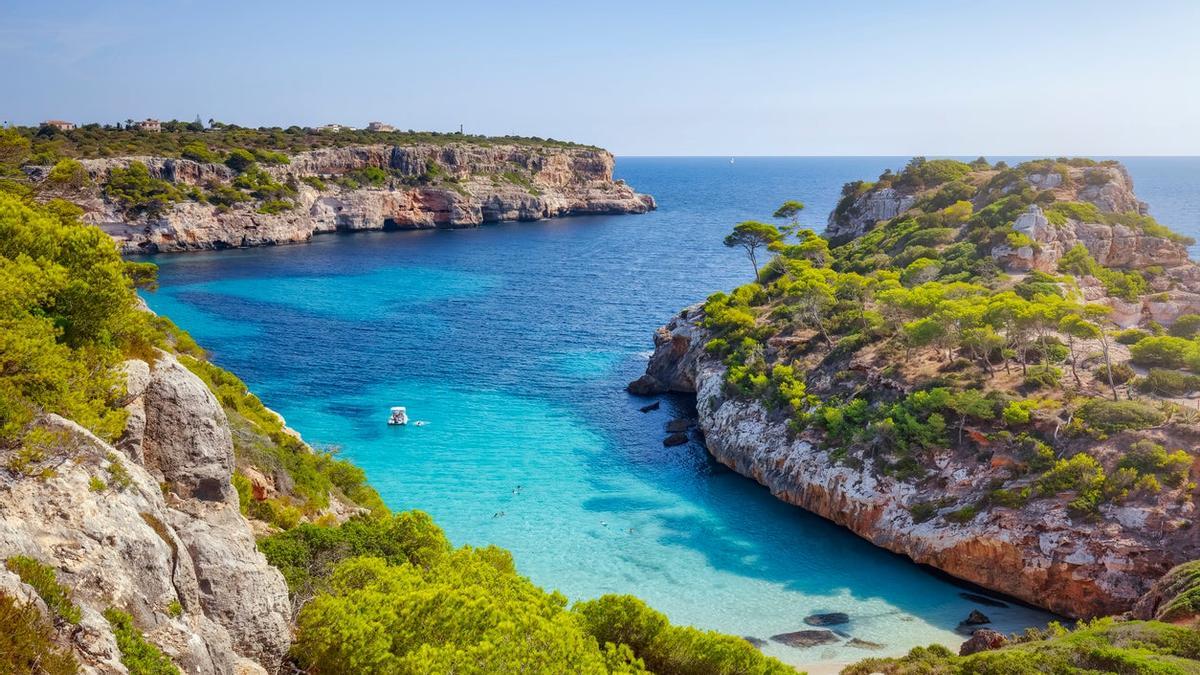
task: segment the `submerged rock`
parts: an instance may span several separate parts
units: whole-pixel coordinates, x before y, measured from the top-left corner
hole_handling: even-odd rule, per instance
[[[660,401],[656,401],[652,403],[644,406],[638,409],[643,413],[647,413],[656,410],[660,408]]]
[[[997,631],[989,629],[979,629],[974,631],[971,637],[960,646],[959,652],[960,656],[966,656],[984,651],[996,649],[1004,646],[1008,641],[1006,637],[1001,633]]]
[[[848,623],[850,619],[846,613],[838,612],[822,613],[808,616],[803,619],[804,623],[813,626],[830,626]]]
[[[972,610],[963,623],[970,625],[979,625],[991,623],[990,618],[978,610]]]
[[[836,643],[840,640],[831,630],[810,629],[778,634],[771,636],[771,640],[796,648],[805,648]]]
[[[687,443],[689,439],[688,435],[685,433],[675,433],[670,435],[663,440],[663,445],[666,447],[672,447],[682,445]]]
[[[886,645],[857,638],[851,638],[846,644],[846,646],[856,648],[870,650],[881,650],[887,647]]]
[[[692,426],[692,421],[685,418],[677,418],[668,422],[666,426],[666,431],[672,433],[684,432]]]

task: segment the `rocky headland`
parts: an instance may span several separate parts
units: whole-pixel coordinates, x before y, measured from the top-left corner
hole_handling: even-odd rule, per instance
[[[646,395],[666,391],[694,393],[707,451],[720,462],[767,487],[779,498],[836,522],[875,544],[976,584],[1074,618],[1128,613],[1170,568],[1200,557],[1200,532],[1194,527],[1200,427],[1180,392],[1154,394],[1138,384],[1148,365],[1111,337],[1120,327],[1141,326],[1149,336],[1200,310],[1200,267],[1188,259],[1184,239],[1146,219],[1146,206],[1134,196],[1128,173],[1117,164],[1049,162],[1004,170],[981,164],[946,181],[885,174],[877,184],[849,183],[826,231],[833,248],[783,246],[760,282],[685,309],[657,331],[646,374],[630,385],[630,392]],[[1002,299],[1022,303],[1024,295],[1060,308],[1082,301],[1112,308],[1102,327],[1109,343],[1051,320],[992,329],[983,319],[963,319]],[[1145,489],[1114,487],[1141,450],[1175,448],[1173,488],[1145,478]],[[1031,359],[1062,378],[1053,386],[1018,374],[1030,372],[1017,333],[1041,324],[1046,344],[1073,341],[1071,356]],[[937,322],[971,321],[962,334],[995,336],[982,353],[937,332],[932,360],[921,356],[921,313]],[[1154,418],[1140,423],[1098,423],[1087,401],[1117,397]],[[855,305],[845,275],[868,275],[872,267],[885,270],[871,300]],[[957,277],[990,287],[938,285],[939,271],[952,269],[952,251],[966,250],[972,271]],[[952,312],[936,301],[918,306],[914,295],[947,291],[972,298]],[[913,314],[894,333],[885,325],[894,304],[910,303]],[[1106,357],[1129,371],[1116,385],[1093,368]],[[1114,272],[1136,274],[1146,285],[1114,295]],[[1085,275],[1063,263],[1064,256],[1083,257],[1077,243],[1096,261]],[[950,401],[936,414],[912,404],[926,396]],[[1153,618],[1161,600],[1142,600],[1142,618]],[[1085,480],[1056,480],[1085,464]],[[1025,406],[1034,414],[999,414]],[[914,254],[919,241],[937,243]],[[1044,282],[1041,291],[1027,293],[1030,284]],[[1054,302],[1037,293],[1060,294]]]
[[[222,163],[154,156],[79,159],[87,178],[48,190],[83,207],[83,220],[108,232],[126,253],[215,249],[305,242],[317,233],[399,229],[464,228],[499,221],[529,221],[571,215],[644,213],[655,208],[654,199],[613,178],[614,158],[604,150],[581,146],[478,144],[464,142],[433,145],[357,145],[314,149],[288,156],[286,162],[264,163],[255,167],[278,187],[270,199],[247,187],[249,199],[235,195],[240,172]],[[137,163],[146,167],[151,180],[165,181],[181,195],[152,210],[136,208],[112,196],[108,186],[114,169],[124,170]],[[25,169],[34,184],[45,184],[53,171],[51,166],[30,166]]]
[[[69,588],[82,617],[65,635],[84,672],[126,673],[113,629],[102,613],[112,606],[129,613],[151,642],[187,673],[217,674],[278,672],[291,643],[291,606],[284,578],[257,550],[250,522],[239,511],[238,494],[232,484],[235,462],[231,430],[224,410],[205,383],[170,354],[161,351],[153,361],[131,360],[125,363],[127,427],[115,447],[70,420],[50,414],[40,424],[54,434],[52,448],[42,461],[54,465],[41,479],[13,478],[0,485],[0,558],[27,556],[56,570],[58,581]],[[37,598],[15,573],[0,570],[0,588],[11,596]]]

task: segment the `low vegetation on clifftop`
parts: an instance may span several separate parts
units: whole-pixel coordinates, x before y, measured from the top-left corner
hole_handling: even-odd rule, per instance
[[[392,515],[357,467],[308,446],[234,376],[209,361],[201,348],[171,323],[144,310],[134,289],[155,283],[153,265],[124,263],[108,235],[79,221],[79,208],[28,189],[11,164],[0,167],[12,180],[0,193],[0,467],[0,559],[0,616],[9,628],[0,633],[0,672],[74,673],[84,667],[144,673],[279,671],[293,666],[323,673],[529,672],[782,674],[792,671],[740,638],[669,624],[665,617],[631,596],[607,596],[569,606],[564,595],[543,591],[518,573],[510,553],[498,548],[454,548],[428,516],[417,511]],[[258,547],[278,572],[261,562],[246,519],[262,537]]]

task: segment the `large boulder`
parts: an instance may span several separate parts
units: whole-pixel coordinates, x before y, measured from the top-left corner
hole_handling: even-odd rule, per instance
[[[978,629],[973,632],[972,636],[961,645],[959,652],[960,656],[967,656],[984,651],[996,649],[1004,646],[1008,641],[1006,637],[1001,633],[997,631],[989,629]]]
[[[145,425],[141,451],[146,468],[168,485],[169,489],[182,497],[237,504],[237,495],[230,482],[234,463],[233,446],[227,418],[220,404],[204,382],[170,355],[163,353],[154,364],[144,393]]]

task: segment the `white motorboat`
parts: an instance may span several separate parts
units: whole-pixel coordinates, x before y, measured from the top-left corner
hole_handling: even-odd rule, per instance
[[[388,423],[390,425],[406,425],[408,422],[408,418],[405,407],[397,406],[391,408]]]

